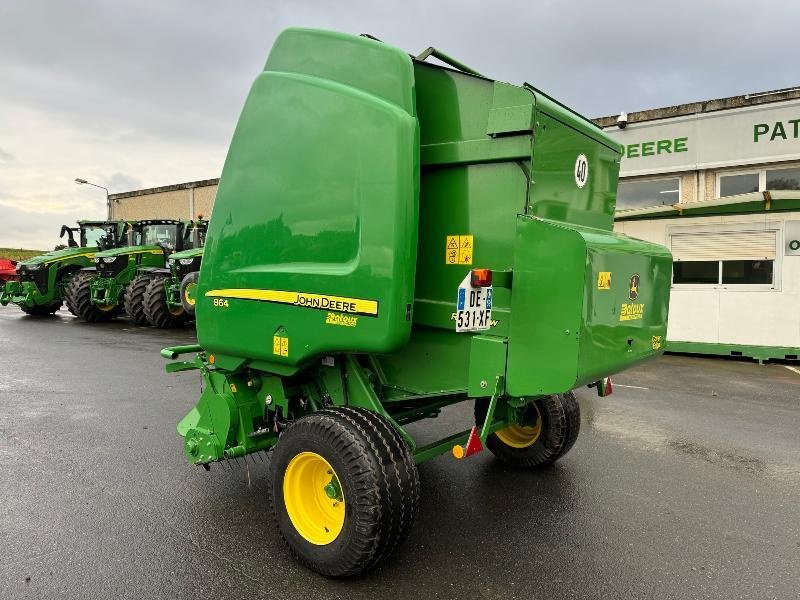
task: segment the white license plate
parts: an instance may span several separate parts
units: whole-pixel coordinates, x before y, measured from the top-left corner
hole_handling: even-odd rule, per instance
[[[466,332],[488,330],[491,325],[491,316],[493,287],[472,287],[469,273],[458,288],[456,314],[456,332]]]

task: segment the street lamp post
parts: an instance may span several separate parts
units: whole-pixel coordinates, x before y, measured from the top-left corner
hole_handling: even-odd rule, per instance
[[[106,195],[107,213],[107,219],[111,221],[111,206],[109,196],[109,191],[106,187],[90,182],[85,179],[79,178],[75,178],[75,183],[81,185],[88,185],[99,188],[105,190]]]

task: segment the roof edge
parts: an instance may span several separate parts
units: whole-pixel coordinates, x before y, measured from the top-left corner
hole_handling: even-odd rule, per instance
[[[219,184],[219,178],[211,179],[188,182],[157,187],[136,190],[112,194],[108,196],[110,200],[118,200],[127,198],[167,192],[211,186]]]
[[[800,86],[767,91],[750,93],[741,95],[682,104],[627,113],[628,123],[636,123],[718,111],[778,102],[800,98]],[[594,123],[603,128],[616,126],[619,114],[608,116],[593,118]]]

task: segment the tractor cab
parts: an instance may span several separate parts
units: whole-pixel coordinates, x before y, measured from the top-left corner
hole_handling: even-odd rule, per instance
[[[181,250],[184,246],[187,222],[177,220],[142,220],[134,223],[130,229],[128,246],[147,247],[157,247],[162,249],[165,255]]]
[[[72,248],[97,248],[102,251],[120,246],[125,240],[125,232],[129,224],[123,221],[97,221],[83,220],[78,222],[78,227],[70,227],[66,225],[62,225],[59,237],[63,238],[67,235],[67,247]],[[78,240],[75,239],[75,234],[78,234]]]

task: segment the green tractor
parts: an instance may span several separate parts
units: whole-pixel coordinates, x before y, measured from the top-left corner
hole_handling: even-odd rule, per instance
[[[187,242],[188,222],[169,219],[153,219],[133,222],[127,231],[126,245],[97,253],[94,258],[94,266],[82,269],[73,276],[66,289],[65,296],[68,309],[76,316],[87,322],[107,321],[125,312],[136,324],[147,324],[144,312],[144,293],[153,276],[165,267],[167,257],[174,252],[182,250]]]
[[[38,316],[54,314],[62,305],[69,282],[83,269],[92,265],[97,252],[115,248],[124,242],[127,223],[120,221],[97,221],[83,220],[77,223],[77,227],[62,226],[60,237],[67,236],[68,242],[67,247],[22,261],[17,266],[18,281],[7,281],[0,295],[0,303],[4,306],[10,303],[17,304],[26,314]],[[78,241],[74,238],[78,233]]]
[[[245,103],[223,168],[195,295],[197,344],[163,349],[169,372],[198,369],[203,382],[197,405],[177,424],[187,461],[208,469],[213,464],[271,450],[269,494],[278,530],[295,555],[310,568],[329,576],[353,575],[380,564],[403,542],[414,520],[420,496],[419,465],[447,453],[463,461],[488,449],[499,461],[520,469],[545,469],[572,449],[580,431],[580,407],[572,390],[587,386],[606,396],[611,390],[609,376],[663,353],[672,264],[667,248],[615,233],[612,228],[622,147],[591,122],[529,84],[517,86],[485,77],[431,47],[416,57],[372,38],[292,28],[279,36]],[[421,442],[407,425],[439,416],[443,408],[462,403],[469,407],[459,431],[433,441]],[[486,514],[486,538],[501,524]],[[447,65],[425,62],[431,54]]]
[[[194,319],[195,292],[203,254],[203,247],[208,221],[198,220],[190,224],[189,231],[191,247],[170,255],[166,269],[153,269],[148,271],[151,277],[144,293],[143,308],[146,319],[152,325],[158,328],[176,327]]]

